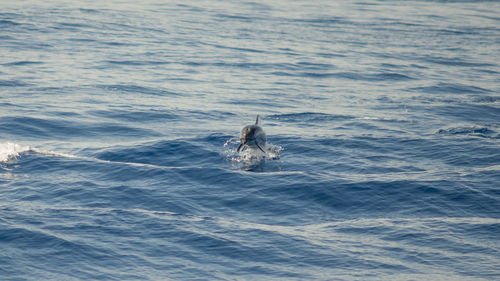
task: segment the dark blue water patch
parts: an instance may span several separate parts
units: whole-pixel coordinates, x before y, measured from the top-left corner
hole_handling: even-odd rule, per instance
[[[7,116],[0,118],[0,127],[3,133],[19,138],[40,139],[65,139],[77,137],[118,136],[138,137],[151,136],[160,136],[157,132],[145,129],[132,127],[114,123],[85,123],[65,120],[63,119],[47,119],[28,117],[13,117]]]
[[[69,200],[73,199],[77,203],[89,207],[95,207],[132,208],[147,210],[166,211],[181,214],[198,214],[203,213],[203,209],[194,202],[191,202],[179,196],[179,190],[188,186],[182,182],[177,183],[179,177],[172,177],[162,176],[165,181],[161,184],[153,184],[148,181],[151,186],[156,187],[156,189],[148,189],[145,184],[139,183],[145,177],[154,177],[154,175],[147,173],[139,173],[135,172],[135,181],[129,178],[124,180],[122,184],[118,185],[112,185],[98,190],[99,194],[91,195],[92,191],[84,190],[79,195],[84,196],[80,200],[73,194],[64,197]],[[120,177],[112,179],[108,176],[109,182],[115,182]],[[122,170],[121,173],[125,172],[128,170]],[[104,179],[107,177],[99,177]],[[176,178],[177,181],[172,180]],[[168,178],[172,179],[167,181]],[[170,174],[175,175],[175,173]]]
[[[281,251],[265,251],[263,247],[255,246],[247,246],[248,243],[232,241],[234,240],[220,238],[216,236],[209,236],[197,233],[187,233],[179,242],[185,245],[189,248],[194,248],[208,255],[218,258],[223,257],[237,261],[249,262],[256,257],[258,257],[271,263],[286,262],[286,258],[279,254]]]
[[[81,242],[80,237],[90,238],[93,242],[90,246],[103,248],[97,255],[108,252],[114,255],[118,264],[113,264],[108,261],[108,257],[104,256],[102,261],[81,257],[77,251],[72,261],[77,264],[81,261],[93,266],[96,275],[110,267],[128,267],[132,264],[147,268],[147,272],[154,271],[163,272],[167,269],[170,277],[177,275],[176,270],[193,272],[190,266],[186,267],[186,261],[206,264],[232,276],[235,274],[253,276],[264,274],[275,274],[282,277],[306,278],[311,276],[291,267],[290,261],[300,260],[302,264],[327,267],[334,261],[340,266],[351,266],[359,261],[365,264],[361,258],[340,253],[334,253],[311,243],[305,239],[300,239],[289,235],[256,229],[242,230],[234,227],[233,237],[227,236],[227,229],[208,219],[192,221],[188,217],[157,214],[151,217],[132,210],[71,210],[56,210],[48,210],[46,216],[71,217],[77,223],[66,225],[53,222],[43,229],[50,233],[60,233],[66,237],[76,238],[76,242]],[[135,280],[134,276],[127,276],[128,270],[124,269],[121,274],[104,277],[113,277],[121,280],[129,278]],[[72,273],[79,277],[92,277],[83,270]],[[136,249],[133,254],[125,255],[131,245]],[[39,249],[44,249],[47,245],[43,244],[33,250],[38,254]],[[69,252],[73,244],[64,244]],[[176,259],[169,258],[172,252],[176,253]],[[196,276],[208,275],[195,271]],[[268,244],[274,244],[273,249],[269,250]],[[61,253],[64,258],[68,258],[65,253]],[[111,241],[108,237],[117,237]],[[63,269],[59,274],[66,274]],[[89,254],[93,254],[92,247]],[[185,272],[180,276],[187,276]],[[59,269],[59,263],[55,268]]]
[[[302,183],[290,184],[286,186],[265,188],[259,192],[266,198],[280,198],[280,204],[272,207],[274,211],[284,217],[288,217],[291,221],[300,219],[293,214],[304,207],[309,209],[301,211],[301,220],[320,215],[321,213],[331,217],[341,213],[349,218],[380,216],[384,217],[391,216],[403,217],[416,215],[423,216],[451,216],[476,215],[489,216],[497,212],[495,208],[496,201],[477,194],[471,193],[466,189],[461,192],[461,198],[457,199],[455,191],[459,188],[456,183],[448,181],[431,181],[424,183],[399,180],[401,181],[370,181],[350,182],[328,181],[309,183]],[[477,200],[484,200],[489,201],[490,206],[477,206]],[[280,205],[287,206],[283,204],[289,204],[290,210],[276,208]],[[267,210],[259,210],[264,213]]]
[[[20,174],[25,174],[36,175],[39,180],[41,180],[51,173],[60,173],[60,176],[75,180],[78,178],[78,171],[85,172],[100,171],[103,167],[103,163],[89,163],[88,160],[83,159],[73,156],[48,152],[44,153],[36,150],[31,150],[21,154],[18,158],[16,163],[17,167],[13,172]],[[14,185],[18,185],[23,187],[44,188],[44,184],[39,181],[32,181],[26,178],[26,181],[31,182],[31,184],[27,184],[19,182],[13,182]]]
[[[5,63],[1,65],[8,66],[28,66],[32,65],[43,64],[43,62],[39,61],[14,61],[16,62]]]
[[[446,28],[428,28],[427,31],[431,32],[435,32],[441,36],[460,36],[473,35],[478,34],[478,32],[473,30],[465,29],[461,29],[450,27]],[[444,60],[446,61],[439,61],[428,60],[431,62],[441,64],[447,64],[451,62],[451,61]],[[469,63],[461,61],[463,62],[458,62],[455,64],[452,63],[451,65],[456,66],[465,66]]]
[[[100,279],[104,277],[97,273],[91,273],[90,269],[86,267],[84,262],[79,269],[69,272],[65,270],[69,265],[68,260],[72,260],[72,264],[78,264],[87,259],[102,259],[104,263],[111,258],[114,253],[110,252],[87,245],[81,242],[69,241],[44,231],[39,231],[31,229],[17,228],[9,227],[2,229],[3,236],[1,240],[9,242],[8,249],[12,247],[30,249],[29,253],[21,254],[23,252],[11,253],[15,256],[19,255],[25,258],[36,259],[39,267],[42,263],[49,268],[53,268],[48,275],[65,273],[67,277],[77,278],[83,276]],[[22,260],[13,261],[14,268],[30,268],[30,266],[25,264]],[[43,269],[34,267],[30,271],[41,271]],[[23,275],[24,274],[15,270],[14,276],[17,274]],[[53,257],[49,260],[47,256]]]
[[[65,22],[59,22],[52,26],[53,29],[60,30],[66,30],[76,32],[76,31],[80,31],[81,29],[85,29],[93,27],[94,26],[85,23]]]
[[[63,276],[67,278],[103,280],[110,280],[118,278],[133,279],[140,278],[137,274],[125,270],[119,273],[111,273],[103,268],[129,267],[139,264],[145,265],[147,262],[138,258],[134,255],[121,254],[118,249],[104,246],[97,241],[93,243],[79,237],[75,237],[73,233],[80,233],[88,237],[90,232],[85,232],[85,228],[79,229],[78,225],[69,228],[74,232],[61,234],[60,228],[54,231],[49,227],[39,228],[21,223],[15,227],[9,226],[1,226],[3,236],[0,240],[8,242],[4,248],[13,257],[20,257],[11,259],[12,271],[10,276],[13,280],[29,278],[33,273],[39,278],[51,279],[55,276]],[[110,227],[106,227],[95,225],[95,229],[99,229],[98,233],[105,235]],[[45,215],[52,215],[44,213],[36,217],[43,220]],[[20,268],[24,269],[29,268],[29,274],[24,270],[17,270]],[[29,251],[19,251],[14,249],[29,249]],[[35,264],[26,259],[37,260]],[[99,264],[91,262],[99,260]],[[67,219],[69,214],[63,214]],[[77,265],[78,269],[71,267]]]
[[[361,130],[371,131],[372,132],[377,132],[373,135],[379,134],[384,132],[386,133],[390,133],[397,134],[403,132],[398,130],[390,129],[385,129],[378,126],[373,122],[359,121],[355,120],[343,124],[343,126],[350,128]]]
[[[382,72],[384,73],[379,73],[373,76],[375,78],[374,79],[382,81],[388,80],[389,81],[400,81],[413,80],[414,78],[404,74],[392,72]]]
[[[92,9],[84,8],[79,8],[78,10],[84,13],[95,14],[99,13],[103,10]]]
[[[34,229],[29,230],[27,229],[15,227],[8,227],[3,229],[0,239],[1,243],[8,243],[17,244],[18,247],[29,248],[34,251],[38,248],[53,249],[54,253],[61,251],[72,249],[78,255],[92,255],[92,258],[105,258],[97,248],[90,247],[87,245],[69,241],[55,235],[52,235],[42,231],[38,231]]]
[[[144,66],[159,65],[163,65],[170,64],[173,62],[167,61],[153,61],[125,60],[105,60],[107,61],[103,61],[103,63],[108,64],[116,65],[135,66]],[[120,44],[114,44],[117,45],[122,45]]]
[[[464,59],[456,57],[447,58],[443,57],[424,57],[419,60],[424,61],[436,64],[447,66],[469,67],[493,67],[497,66],[495,64],[479,62],[475,62],[465,61]]]
[[[376,262],[365,260],[364,258],[354,254],[340,253],[326,249],[311,243],[306,239],[300,237],[285,235],[257,229],[251,229],[243,231],[237,229],[234,234],[238,239],[239,243],[225,239],[222,240],[215,237],[200,237],[200,235],[188,235],[185,240],[186,245],[192,245],[204,253],[208,252],[216,258],[223,256],[235,262],[241,262],[247,264],[250,262],[265,263],[260,266],[262,272],[269,272],[269,265],[274,265],[278,269],[280,264],[288,269],[288,273],[284,272],[278,272],[278,277],[289,278],[310,278],[309,274],[304,274],[296,273],[296,269],[290,267],[290,261],[292,260],[305,266],[317,266],[323,268],[331,267],[332,264],[342,268],[349,268],[355,265],[364,268],[369,268],[390,267],[391,263]],[[275,246],[270,250],[263,246],[271,242]],[[262,239],[266,241],[262,244],[255,242]],[[276,273],[276,269],[272,270]]]
[[[496,223],[495,221],[491,221],[486,219],[483,223],[478,223],[456,222],[450,225],[451,228],[464,235],[479,241],[488,241],[490,240],[498,242],[500,239],[497,234],[500,229],[500,223]],[[489,249],[490,251],[494,251],[494,249]],[[497,250],[494,254],[498,254]]]
[[[9,27],[21,25],[20,23],[10,20],[0,20],[0,28],[9,28]]]
[[[407,89],[411,91],[430,93],[445,93],[466,94],[468,93],[473,94],[479,94],[488,93],[492,91],[485,88],[475,86],[458,84],[453,84],[440,82],[435,85],[431,86],[426,86]]]
[[[99,40],[87,38],[70,38],[66,40],[73,42],[88,44],[91,43],[100,42]]]
[[[294,65],[296,69],[307,70],[322,70],[335,68],[335,66],[331,64],[327,63],[316,63],[304,61],[301,61],[294,64]]]
[[[303,62],[295,63],[254,63],[244,62],[240,63],[222,62],[201,62],[189,60],[181,63],[184,65],[195,67],[217,67],[226,68],[230,67],[235,68],[246,70],[267,70],[272,69],[295,70],[300,70],[309,69],[313,70],[318,69],[324,69],[333,68],[333,65],[327,64],[320,64]]]
[[[76,112],[72,111],[64,111],[57,110],[53,111],[48,111],[47,114],[49,116],[53,116],[65,118],[68,117],[82,117],[82,115]]]
[[[384,21],[383,25],[387,25],[391,26],[394,25],[406,27],[412,27],[410,28],[417,27],[426,27],[430,26],[428,24],[413,22],[398,20],[392,18],[380,17],[382,18],[378,18],[382,21]]]
[[[12,12],[0,12],[0,17],[1,17],[5,18],[10,19],[22,16],[21,14]]]
[[[0,87],[21,87],[32,86],[30,85],[32,84],[17,80],[0,80]]]
[[[83,127],[84,134],[87,134],[97,136],[113,136],[136,137],[141,137],[139,138],[148,137],[154,137],[161,136],[161,134],[155,131],[136,127],[132,127],[114,123],[97,123],[93,124],[89,124]]]
[[[186,119],[202,121],[216,120],[227,119],[235,116],[234,113],[215,110],[211,111],[181,110],[166,110],[150,109],[146,110],[136,109],[111,109],[109,110],[94,110],[86,112],[88,115],[103,118],[126,122],[138,122],[145,123],[158,122],[181,121]]]
[[[431,245],[433,249],[437,249],[458,254],[463,254],[478,253],[486,255],[495,255],[496,251],[492,250],[491,248],[477,245],[460,242],[460,243],[451,239],[444,238],[444,236],[434,233],[426,233],[417,229],[411,228],[403,232],[400,230],[396,231],[392,230],[380,234],[383,240],[394,241],[404,241],[405,244],[418,246],[419,247],[425,247]],[[442,221],[431,221],[426,223],[426,227],[432,227],[437,229],[450,228],[454,229],[456,227],[453,223],[449,224]],[[448,265],[450,263],[446,262],[444,264]]]
[[[25,107],[18,104],[14,104],[9,102],[0,102],[0,108],[17,108],[21,109],[19,108],[23,108]]]
[[[477,166],[482,167],[487,166],[492,164],[490,163],[499,163],[500,159],[500,153],[493,150],[492,154],[486,154],[478,149],[473,150],[477,155],[458,157],[451,157],[449,156],[442,159],[447,163],[456,166],[466,167],[469,166]],[[487,149],[487,151],[492,151],[492,149]]]
[[[337,58],[335,57],[339,58],[346,57],[346,55],[339,53],[335,53],[319,52],[321,53],[316,53],[316,55],[317,55],[324,58]]]
[[[452,118],[456,122],[461,122],[481,124],[487,122],[491,122],[497,120],[500,115],[500,107],[498,107],[493,104],[450,104],[448,105],[444,105],[434,106],[430,108],[424,109],[422,107],[422,111],[425,112],[431,111],[435,114],[442,116],[448,116]]]
[[[240,181],[244,185],[235,184],[233,190],[224,189],[220,187],[200,190],[199,194],[191,192],[185,192],[183,197],[199,206],[204,213],[212,215],[223,214],[225,216],[246,221],[269,223],[273,222],[278,224],[289,225],[301,224],[313,221],[323,221],[325,215],[332,215],[332,212],[325,212],[325,208],[311,204],[308,205],[298,201],[296,205],[289,197],[286,189],[282,191],[283,195],[262,193],[262,188],[245,186],[244,184],[249,182],[248,181]],[[306,208],[314,208],[309,210]]]
[[[313,18],[291,19],[286,19],[286,21],[288,21],[296,23],[300,23],[311,24],[314,26],[318,26],[347,25],[356,25],[356,23],[348,20],[344,17],[324,17],[320,18]]]
[[[272,74],[277,74],[281,76],[288,76],[288,75],[292,76],[296,76],[314,78],[327,78],[334,77],[337,75],[332,73],[314,72],[304,72],[296,74],[286,74],[282,72],[276,72]]]
[[[37,95],[42,93],[45,95],[59,94],[66,95],[78,92],[86,91],[87,89],[79,87],[64,86],[62,87],[49,87],[37,85],[33,85],[33,86],[25,90],[24,92],[31,94],[37,94]]]
[[[305,165],[309,164],[322,169],[336,173],[347,172],[351,174],[364,174],[368,175],[373,173],[382,175],[388,172],[402,172],[421,171],[422,168],[431,171],[439,171],[443,164],[461,168],[486,167],[497,164],[500,159],[500,150],[494,143],[485,142],[480,138],[452,139],[448,138],[444,139],[406,139],[394,136],[380,137],[365,136],[348,139],[335,139],[327,138],[310,142],[304,141],[296,143],[285,139],[281,141],[287,152],[292,159],[298,157]],[[332,155],[337,161],[320,161],[314,160],[324,154]],[[366,162],[374,157],[378,157],[377,161]],[[431,166],[421,164],[429,162],[435,163]],[[404,170],[398,163],[406,163]]]
[[[36,176],[37,180],[24,179],[17,181],[11,182],[9,189],[5,194],[12,200],[17,200],[25,202],[42,202],[50,204],[69,204],[78,206],[106,208],[139,208],[147,210],[164,210],[179,213],[191,213],[196,210],[190,202],[180,199],[177,195],[179,189],[186,187],[188,182],[175,170],[154,166],[133,165],[126,163],[107,161],[83,157],[52,154],[45,154],[38,152],[24,153],[18,160],[14,173],[18,175],[24,175]],[[58,176],[57,182],[53,182],[52,178],[47,173]],[[88,175],[83,178],[82,173]]]
[[[164,110],[148,109],[150,110],[125,110],[115,109],[113,110],[96,110],[88,111],[87,114],[98,117],[116,120],[128,122],[147,122],[145,123],[160,121],[164,121],[179,120],[179,115],[173,112],[168,112]]]
[[[3,44],[4,43],[7,41],[14,40],[17,38],[7,35],[0,35],[0,40],[4,40]]]
[[[388,63],[382,63],[381,62],[380,67],[391,69],[396,69],[407,68],[407,65],[396,64]]]
[[[37,42],[22,40],[17,40],[19,39],[13,37],[11,42],[7,43],[9,44],[8,48],[12,50],[21,51],[21,50],[26,51],[31,51],[34,49],[41,50],[39,51],[46,50],[44,51],[50,50],[55,46],[44,42]]]
[[[495,103],[499,101],[500,101],[500,96],[483,96],[485,95],[477,96],[475,95],[471,97],[471,98],[473,102],[482,103]]]
[[[202,44],[207,45],[220,49],[227,49],[237,51],[253,53],[266,53],[266,51],[258,49],[250,48],[237,47],[233,46],[228,46],[219,44],[211,43],[204,43]]]
[[[233,118],[237,115],[236,114],[232,112],[217,110],[202,111],[194,110],[182,110],[178,111],[175,111],[181,113],[190,119],[207,120],[225,120]]]
[[[197,165],[210,163],[212,164],[223,163],[223,159],[219,153],[214,148],[217,146],[213,142],[220,142],[221,146],[224,142],[223,138],[217,138],[215,141],[208,138],[196,138],[194,139],[189,139],[167,140],[144,144],[131,147],[126,147],[118,149],[106,150],[97,153],[93,156],[99,159],[120,162],[128,162],[148,164],[163,166],[178,166],[180,163]],[[206,145],[212,143],[212,148]]]
[[[324,113],[306,112],[301,112],[299,113],[277,114],[265,116],[265,119],[276,120],[281,122],[300,123],[321,123],[335,121],[353,120],[356,117],[344,115],[337,115]]]
[[[145,25],[137,25],[133,24],[136,22],[129,22],[132,24],[128,24],[123,22],[108,22],[104,21],[103,23],[103,27],[102,28],[109,31],[128,32],[140,34],[144,34],[146,32],[150,32],[158,34],[170,34],[164,29],[156,28],[152,28]],[[101,29],[101,27],[98,28]]]
[[[353,80],[362,81],[390,81],[388,82],[401,81],[411,80],[415,79],[405,74],[390,72],[385,72],[369,74],[364,73],[346,72],[292,72],[278,71],[274,71],[267,74],[279,76],[304,77],[315,78],[337,78]]]
[[[459,136],[464,135],[480,137],[487,138],[497,138],[499,137],[499,133],[487,127],[471,126],[473,127],[456,127],[444,129],[438,129],[437,134],[454,136],[459,135]]]
[[[251,106],[255,106],[259,108],[263,107],[274,108],[289,108],[289,106],[283,103],[277,103],[275,99],[268,98],[266,99],[256,99],[252,97],[248,98],[242,97],[240,97],[236,99],[228,99],[221,103],[232,105],[242,106],[243,105]]]
[[[155,95],[162,96],[175,95],[177,96],[182,95],[181,93],[160,89],[132,84],[112,84],[110,85],[94,85],[95,88],[106,90],[104,91],[116,92],[133,93],[137,93],[149,95]]]
[[[100,43],[109,46],[135,46],[140,45],[131,42],[125,41],[97,41]],[[154,65],[168,64],[168,62],[158,61],[150,61],[149,64]]]
[[[217,20],[225,22],[228,21],[235,20],[241,22],[252,22],[263,19],[255,16],[249,16],[241,14],[224,14],[218,13],[220,14],[215,14],[214,16]]]
[[[33,138],[40,138],[46,137],[50,134],[40,127],[46,127],[50,132],[54,127],[54,125],[42,119],[31,118],[25,117],[2,117],[0,120],[0,127],[4,134],[16,135],[25,136],[30,136]],[[58,126],[56,127],[63,128],[62,126]]]
[[[499,154],[499,148],[493,143],[489,143],[479,138],[461,138],[454,140],[449,138],[447,139],[434,138],[430,139],[426,138],[412,138],[388,137],[376,137],[358,137],[348,143],[353,143],[355,148],[360,141],[363,145],[359,149],[372,149],[383,152],[400,154],[409,157],[425,158],[437,160],[440,159],[458,159],[462,157],[484,157]],[[493,164],[483,161],[479,161],[474,164],[479,166]]]

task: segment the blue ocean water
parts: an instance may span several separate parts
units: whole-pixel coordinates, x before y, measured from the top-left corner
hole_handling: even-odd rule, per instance
[[[500,1],[181,1],[27,1],[1,1],[0,20],[0,280],[462,280],[500,280]],[[259,113],[267,136],[269,153],[261,160],[249,150],[238,155],[239,134],[244,125],[252,124]]]

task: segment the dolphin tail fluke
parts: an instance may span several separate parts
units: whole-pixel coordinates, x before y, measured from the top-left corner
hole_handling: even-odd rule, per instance
[[[260,122],[259,117],[260,117],[258,114],[256,120],[255,125],[259,125],[259,120]]]

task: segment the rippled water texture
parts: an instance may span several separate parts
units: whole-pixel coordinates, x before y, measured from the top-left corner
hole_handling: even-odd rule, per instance
[[[500,1],[181,1],[86,1],[82,2],[56,1],[2,1],[0,14],[0,280],[478,280],[500,280]],[[254,122],[258,113],[267,136],[266,156],[249,149],[237,154],[241,128]]]

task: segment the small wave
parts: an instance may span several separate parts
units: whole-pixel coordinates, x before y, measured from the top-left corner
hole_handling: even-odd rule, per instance
[[[215,16],[223,20],[235,20],[241,22],[241,21],[248,22],[252,22],[256,20],[257,20],[261,19],[256,17],[251,17],[246,15],[240,14],[242,15],[230,14],[216,14]]]
[[[500,97],[492,96],[480,96],[478,97],[473,97],[472,101],[478,103],[495,103],[499,101],[500,101]]]
[[[351,116],[341,115],[337,115],[324,113],[306,112],[302,112],[300,113],[278,114],[266,116],[267,119],[272,119],[279,120],[283,122],[322,122],[329,121],[344,120],[355,119]]]
[[[31,84],[16,80],[0,80],[0,87],[21,87],[30,86]]]
[[[162,65],[169,64],[172,62],[164,61],[150,61],[132,60],[106,60],[108,61],[103,61],[104,63],[109,64],[121,65],[134,66],[141,66],[158,65]],[[117,44],[115,43],[114,43],[112,44]]]
[[[14,22],[15,21],[5,20],[0,20],[0,27],[8,27],[20,25],[20,23]]]
[[[30,150],[30,146],[22,146],[18,144],[9,142],[5,143],[0,143],[0,164],[11,161],[11,160],[15,159],[20,156],[23,152],[26,152]]]
[[[70,120],[53,118],[42,118],[13,116],[0,117],[1,122],[0,127],[5,133],[26,137],[30,137],[38,139],[43,138],[49,138],[55,136],[62,138],[70,138],[84,136],[94,136],[98,135],[111,136],[157,136],[160,134],[155,131],[143,128],[126,126],[119,123],[99,122],[79,122]]]
[[[226,49],[238,51],[244,52],[255,53],[265,53],[265,51],[264,50],[249,48],[240,47],[232,46],[221,45],[219,44],[205,43],[205,45],[209,45],[220,49]]]
[[[445,135],[451,135],[449,136],[458,135],[465,135],[481,137],[486,138],[495,138],[499,136],[497,132],[487,127],[471,126],[473,127],[455,127],[444,129],[439,129],[436,134]]]
[[[104,149],[96,153],[94,157],[101,160],[116,162],[138,163],[139,164],[167,166],[175,166],[179,163],[194,161],[198,161],[198,163],[209,163],[213,164],[220,156],[209,147],[207,142],[200,141],[199,139],[179,139],[175,140],[163,140],[139,144],[132,147],[125,147],[110,149]]]
[[[413,80],[414,78],[403,74],[391,72],[371,73],[340,72],[299,72],[301,73],[294,72],[278,71],[269,72],[270,75],[283,76],[293,77],[297,77],[318,78],[318,79],[325,78],[335,78],[351,80],[364,81],[374,82],[381,81],[387,81],[391,82],[400,81]]]
[[[104,118],[129,122],[146,122],[171,120],[179,119],[177,115],[173,113],[153,109],[145,110],[120,110],[117,109],[113,110],[96,110],[88,111],[89,114],[100,118]]]
[[[457,57],[448,58],[440,57],[431,57],[429,58],[422,58],[422,60],[432,63],[447,66],[468,67],[489,67],[494,66],[494,64],[486,63],[475,62],[467,61]],[[439,30],[442,32],[455,33],[459,31],[449,30]]]
[[[154,88],[150,87],[140,86],[133,84],[112,84],[110,85],[97,85],[96,87],[103,90],[111,92],[135,93],[157,96],[170,96],[175,95],[177,96],[182,94],[166,90]]]
[[[482,93],[487,93],[491,92],[491,90],[479,87],[468,85],[457,84],[441,83],[437,83],[436,85],[411,88],[409,90],[420,92],[431,93],[447,93],[464,94],[471,93],[469,94]]]
[[[15,62],[5,63],[2,65],[7,66],[23,66],[28,65],[43,64],[43,62],[37,61],[13,61]]]
[[[79,8],[78,10],[83,13],[93,13],[91,14],[99,13],[99,10],[93,9],[83,8]]]

